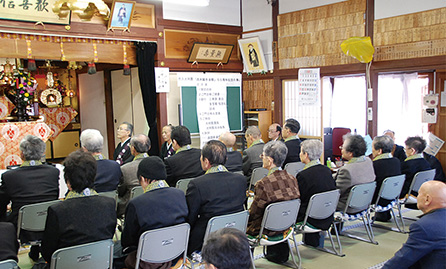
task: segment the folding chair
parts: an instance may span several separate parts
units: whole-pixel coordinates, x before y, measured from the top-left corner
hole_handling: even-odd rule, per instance
[[[182,179],[178,180],[175,187],[178,189],[182,190],[185,193],[185,195],[188,187],[189,182],[195,178],[188,178],[186,179]]]
[[[294,162],[290,163],[287,163],[284,168],[287,172],[295,177],[297,177],[297,174],[301,171],[302,171],[305,166],[305,164],[301,162]]]
[[[435,169],[431,169],[431,170],[422,171],[415,174],[410,186],[409,190],[405,197],[402,199],[400,199],[397,205],[398,207],[399,217],[402,221],[403,225],[403,230],[405,226],[403,219],[401,211],[401,206],[403,205],[412,204],[412,205],[417,203],[416,198],[410,194],[413,192],[417,192],[418,194],[419,189],[423,183],[434,179],[435,175]],[[416,221],[417,219],[405,217],[404,218]]]
[[[116,204],[116,208],[117,210],[118,202],[118,192],[116,191],[110,191],[108,192],[101,192],[97,194],[100,196],[102,196],[112,198],[115,200]]]
[[[46,222],[48,207],[54,204],[61,202],[61,200],[55,200],[51,201],[26,205],[21,207],[18,213],[18,219],[17,238],[20,238],[20,232],[22,229],[27,231],[36,232],[41,232],[45,230],[45,226]],[[29,242],[33,245],[39,245],[41,241],[36,241],[34,242]],[[26,243],[25,241],[20,243]]]
[[[398,202],[398,198],[401,192],[405,179],[405,175],[396,175],[398,176],[387,177],[383,182],[379,191],[377,199],[375,203],[370,206],[370,212],[385,212],[390,210],[393,220],[397,226],[397,230],[383,225],[375,224],[372,220],[372,226],[381,228],[388,229],[400,232],[405,233],[404,223],[402,219],[401,213],[399,210],[399,218],[403,226],[402,230],[401,228],[393,208]],[[386,205],[382,206],[377,203],[382,199],[391,201]]]
[[[251,176],[249,189],[254,186],[256,182],[260,180],[266,176],[268,176],[267,175],[269,171],[268,169],[261,167],[259,167],[254,169],[252,174]]]
[[[316,233],[324,231],[311,226],[308,222],[308,218],[319,219],[325,219],[331,216],[335,213],[337,205],[339,200],[340,194],[339,189],[330,191],[314,194],[310,199],[303,222],[297,223],[295,227],[295,234]],[[319,250],[327,252],[341,257],[345,256],[342,252],[342,248],[337,231],[335,229],[337,242],[339,248],[339,252],[334,243],[331,233],[326,230],[329,237],[333,251],[326,248],[316,248]]]
[[[300,199],[296,199],[292,200],[284,201],[272,203],[266,207],[263,217],[259,234],[255,239],[250,239],[251,250],[258,246],[263,246],[263,252],[266,256],[265,247],[270,246],[287,241],[290,248],[290,251],[294,265],[298,268],[301,267],[296,262],[291,243],[289,238],[293,237],[294,245],[298,254],[300,264],[300,255],[297,247],[297,243],[294,237],[294,226],[298,213],[300,205]],[[284,231],[288,230],[288,233],[282,238],[264,238],[264,230],[266,229],[272,231]],[[255,269],[254,260],[251,255],[253,268]]]
[[[144,193],[144,191],[142,187],[140,186],[136,186],[131,189],[130,196],[130,200]]]
[[[246,233],[247,226],[249,214],[248,210],[247,210],[236,213],[229,214],[218,216],[212,217],[208,222],[205,233],[203,242],[207,241],[207,238],[211,233],[223,228],[234,228]],[[196,255],[193,255],[193,259],[190,259],[192,268],[194,268],[196,264],[201,263],[201,254],[196,253]]]
[[[85,269],[89,269],[93,268],[98,269],[106,269],[113,268],[113,241],[110,239],[105,240],[63,248],[58,250],[54,252],[51,258],[51,269],[64,269],[68,268]]]
[[[170,261],[181,255],[183,252],[183,263],[181,268],[184,268],[187,257],[186,257],[190,228],[189,223],[184,223],[173,226],[146,231],[140,237],[137,251],[136,264],[135,268],[139,268],[140,261],[151,263],[162,263]]]
[[[353,186],[349,194],[346,205],[345,209],[337,214],[335,214],[335,223],[343,223],[347,221],[351,221],[359,219],[362,219],[366,231],[369,238],[369,240],[365,239],[364,238],[340,231],[339,232],[340,235],[344,235],[352,238],[375,244],[379,244],[374,240],[374,236],[369,215],[369,208],[371,204],[373,197],[374,192],[376,188],[376,182],[374,181],[369,183],[361,184]],[[334,227],[337,231],[336,225]]]
[[[17,262],[15,260],[9,259],[7,260],[1,261],[0,264],[0,269],[17,269],[19,268]]]

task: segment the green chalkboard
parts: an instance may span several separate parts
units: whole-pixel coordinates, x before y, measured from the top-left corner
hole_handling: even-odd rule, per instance
[[[199,133],[198,120],[197,116],[196,103],[196,86],[182,86],[181,89],[181,113],[182,125],[186,126],[193,134]],[[241,91],[241,87],[228,87],[226,88],[227,92],[227,108],[229,125],[230,131],[242,131],[242,106]]]

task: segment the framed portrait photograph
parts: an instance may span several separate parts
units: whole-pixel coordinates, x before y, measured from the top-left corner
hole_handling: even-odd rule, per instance
[[[226,44],[221,44],[199,43],[194,43],[189,56],[188,62],[193,63],[191,62],[206,63],[220,63],[227,64],[231,55],[234,45]]]
[[[132,1],[127,1],[115,0],[112,5],[112,8],[108,26],[109,29],[130,29],[132,19],[136,2]]]
[[[238,41],[242,56],[246,72],[251,73],[259,73],[263,71],[267,71],[266,61],[260,41],[259,37],[249,37],[251,38],[239,39]]]

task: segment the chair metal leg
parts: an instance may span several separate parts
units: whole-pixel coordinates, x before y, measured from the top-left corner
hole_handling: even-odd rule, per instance
[[[369,213],[368,212],[365,216],[365,220],[364,217],[364,215],[362,218],[371,243],[376,244],[377,246],[378,242],[374,240],[374,235],[373,230],[371,224]]]
[[[403,227],[403,231],[407,230],[405,228],[404,218],[403,220],[403,218],[401,208],[401,203],[398,203],[397,206],[399,217],[399,218],[401,222]]]
[[[296,266],[296,269],[300,269],[300,253],[299,256],[299,264],[296,263],[296,260],[293,252],[291,243],[289,239],[287,241],[289,247],[289,251],[292,257],[293,264]],[[299,251],[296,245],[294,240],[295,248],[296,246],[296,250],[299,254]],[[294,238],[294,235],[293,236]]]
[[[250,252],[250,256],[252,265],[252,269],[256,269],[254,262],[254,260],[253,253],[255,248],[250,248],[253,250],[251,251]]]
[[[371,225],[374,227],[375,227],[388,230],[402,233],[406,233],[406,231],[403,231],[405,230],[401,228],[402,224],[401,226],[398,220],[399,218],[399,217],[395,212],[393,208],[391,209],[390,210],[391,214],[394,222],[397,228],[385,226],[380,224],[375,223],[377,222],[372,221]]]
[[[328,235],[332,245],[333,251],[334,249],[334,254],[341,257],[345,256],[346,255],[342,253],[342,246],[339,238],[339,234],[336,227],[334,223],[333,223],[331,227],[331,229],[334,229],[335,231],[337,242],[339,249],[339,251],[337,251],[337,250],[334,243],[333,238],[331,234],[331,231],[327,231]]]

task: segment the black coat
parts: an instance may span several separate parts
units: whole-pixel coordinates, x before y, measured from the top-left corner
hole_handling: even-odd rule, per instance
[[[401,164],[399,159],[394,157],[392,158],[384,159],[380,159],[373,162],[373,166],[376,178],[375,179],[377,185],[375,191],[373,198],[372,203],[375,203],[379,193],[381,187],[384,180],[388,177],[394,176],[401,175]],[[391,201],[385,200],[380,201],[378,205],[385,206]]]
[[[431,168],[428,162],[423,158],[419,158],[410,160],[402,162],[401,165],[401,173],[406,175],[406,176],[402,191],[399,198],[403,198],[408,192],[411,184],[413,180],[415,174],[421,171],[424,171],[432,169]],[[412,194],[417,195],[415,192]]]
[[[116,203],[114,199],[96,195],[84,197],[72,198],[56,204],[49,207],[41,249],[42,255],[47,262],[50,262],[52,254],[58,249],[107,239],[112,239],[115,232],[116,222]]]
[[[18,254],[19,244],[16,235],[16,230],[13,224],[11,223],[4,222],[0,222],[0,261],[11,259],[18,261],[17,252]]]
[[[181,151],[170,157],[165,159],[164,161],[166,168],[167,178],[166,180],[170,187],[175,187],[178,180],[183,179],[190,178],[194,178],[204,174],[204,172],[201,167],[200,156],[201,158],[201,149],[192,148],[190,149]]]
[[[299,209],[299,213],[297,219],[298,222],[303,221],[305,216],[309,201],[312,195],[319,193],[329,191],[337,189],[336,188],[335,182],[332,176],[331,170],[327,167],[323,165],[319,164],[303,170],[297,174],[297,180],[299,188],[300,193],[301,205]],[[311,225],[321,229],[328,229],[331,224],[333,220],[333,214],[329,217],[321,220],[309,218],[308,221]]]
[[[407,157],[403,146],[397,145],[395,144],[394,150],[395,149],[392,153],[393,157],[398,158],[401,163],[404,162]]]
[[[211,217],[243,211],[244,209],[243,205],[246,198],[246,181],[244,176],[229,172],[219,172],[217,173],[210,173],[199,177],[191,181],[188,186],[186,197],[187,204],[189,209],[188,222],[191,226],[191,230],[189,242],[188,252],[191,253],[196,250],[200,250],[202,246],[207,223]]]
[[[123,163],[121,165],[132,161],[134,157],[131,153],[130,146],[129,148],[130,139],[129,139],[125,141],[124,144],[119,143],[116,147],[113,154],[113,159],[116,161],[119,154],[126,146],[128,146],[122,156]]]
[[[227,152],[227,160],[225,164],[225,167],[229,170],[227,171],[233,172],[242,171],[242,156],[240,152],[236,151],[230,151],[232,152]]]
[[[110,160],[105,159],[101,160],[97,160],[97,170],[96,177],[94,183],[94,189],[98,192],[107,192],[116,190],[121,178],[121,171],[120,166],[117,162]]]
[[[282,167],[284,168],[287,163],[296,162],[300,162],[300,148],[301,140],[299,139],[291,139],[293,140],[286,141],[285,144],[288,150],[288,152],[285,160]]]
[[[439,160],[434,156],[423,152],[423,156],[425,160],[426,159],[430,165],[432,169],[435,169],[436,171],[434,179],[439,181],[446,182],[446,177],[441,164]]]
[[[164,160],[167,156],[167,153],[170,148],[172,148],[172,144],[171,143],[169,148],[167,148],[167,142],[164,142],[161,147],[160,152],[160,158]],[[175,153],[172,154],[172,155],[173,156]]]

